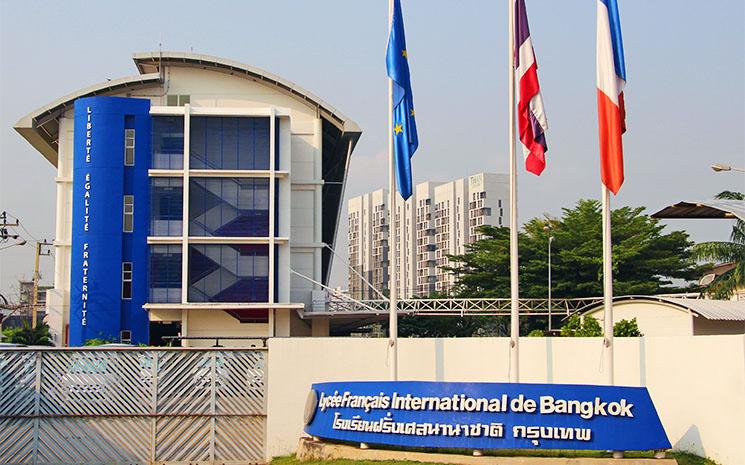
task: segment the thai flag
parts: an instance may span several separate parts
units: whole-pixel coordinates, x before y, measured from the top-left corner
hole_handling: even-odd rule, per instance
[[[537,66],[529,30],[526,9],[524,0],[515,0],[515,66],[519,86],[518,119],[519,135],[523,148],[527,170],[537,175],[541,174],[545,167],[545,153],[548,149],[545,138],[545,132],[548,127],[543,105],[537,73]]]
[[[597,80],[600,159],[602,183],[616,195],[624,180],[622,134],[626,131],[624,99],[623,92],[626,81],[625,64],[617,0],[597,0]]]

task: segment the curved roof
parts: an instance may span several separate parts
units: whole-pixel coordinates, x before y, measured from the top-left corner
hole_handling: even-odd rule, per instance
[[[613,298],[614,304],[647,301],[653,303],[660,303],[670,305],[681,310],[688,311],[710,320],[718,320],[745,321],[745,301],[701,299],[697,298],[688,298],[657,296],[653,296],[631,295],[632,296],[621,296]],[[603,307],[602,303],[588,306],[584,311],[579,311],[584,315],[594,312]]]
[[[82,89],[62,97],[24,116],[14,125],[14,129],[18,132],[51,163],[56,166],[58,153],[58,136],[59,128],[58,119],[65,112],[73,107],[75,100],[80,98],[101,95],[109,95],[119,93],[125,90],[133,90],[147,87],[156,86],[160,83],[160,76],[157,72],[153,74],[144,74],[105,81]]]
[[[223,58],[206,55],[182,52],[143,52],[132,55],[140,75],[105,81],[76,91],[30,113],[19,120],[14,127],[28,142],[53,164],[57,164],[59,117],[74,105],[74,101],[83,97],[118,94],[125,90],[132,90],[162,85],[161,66],[173,66],[196,67],[246,78],[263,84],[295,98],[316,109],[320,117],[334,126],[341,134],[334,142],[351,140],[353,147],[361,133],[360,127],[325,101],[294,83],[261,69]]]
[[[262,69],[238,62],[219,57],[185,52],[135,52],[133,59],[140,73],[160,73],[162,65],[179,66],[191,66],[226,73],[232,75],[245,77],[277,89],[307,103],[311,106],[317,108],[321,116],[332,121],[345,132],[361,133],[360,127],[353,121],[342,114],[332,106],[315,95],[296,84]]]

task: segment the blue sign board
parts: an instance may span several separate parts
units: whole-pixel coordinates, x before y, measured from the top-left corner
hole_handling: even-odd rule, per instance
[[[314,384],[308,401],[313,402],[306,411],[306,434],[326,439],[414,447],[493,449],[654,450],[671,448],[668,439],[646,388],[584,385],[545,384],[409,382],[338,382]]]

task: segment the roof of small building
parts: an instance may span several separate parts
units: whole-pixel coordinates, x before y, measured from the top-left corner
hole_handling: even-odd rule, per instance
[[[630,296],[620,296],[613,299],[614,304],[634,302],[643,302],[667,304],[693,313],[704,318],[711,320],[745,321],[745,301],[729,300],[719,300],[695,298],[687,298],[660,296],[649,296],[634,295]],[[595,312],[603,308],[603,302],[589,306],[581,314],[587,314]]]
[[[664,208],[650,216],[655,218],[666,219],[680,218],[699,219],[709,218],[722,219],[739,219],[745,221],[745,201],[741,200],[704,200],[700,201],[684,201]]]

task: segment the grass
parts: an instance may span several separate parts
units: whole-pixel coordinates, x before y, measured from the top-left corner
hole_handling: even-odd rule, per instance
[[[377,461],[340,459],[328,461],[299,461],[294,455],[274,458],[270,465],[443,465],[433,462],[389,461]],[[611,457],[610,453],[599,451],[575,451],[553,450],[530,451],[522,450],[501,450],[497,451],[485,451],[485,455],[502,456],[550,457],[589,457],[606,458]],[[718,465],[715,461],[685,452],[672,452],[668,451],[666,456],[675,459],[679,465]],[[624,456],[628,458],[652,458],[654,453],[650,452],[627,451]],[[438,453],[453,453],[452,449],[448,451],[437,450]]]

